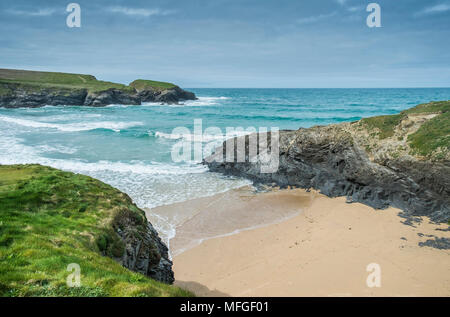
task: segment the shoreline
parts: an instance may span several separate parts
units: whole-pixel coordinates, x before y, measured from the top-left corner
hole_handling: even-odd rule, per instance
[[[156,215],[169,223],[173,233],[169,238],[168,244],[171,256],[174,257],[199,245],[203,242],[212,239],[230,236],[245,231],[257,229],[279,223],[288,220],[302,212],[303,208],[309,207],[311,196],[303,193],[301,189],[294,189],[298,196],[283,190],[274,189],[267,192],[259,192],[249,185],[205,197],[192,199],[182,202],[156,207],[150,210],[145,209],[148,219],[152,219]],[[258,208],[258,213],[246,213],[246,210],[250,210]]]
[[[402,223],[405,219],[399,216],[400,209],[377,210],[359,203],[347,204],[344,197],[330,198],[315,191],[307,192],[301,189],[279,190],[271,194],[279,198],[272,206],[279,212],[299,197],[303,198],[300,211],[276,223],[241,231],[235,234],[208,238],[173,257],[176,285],[193,292],[198,296],[450,296],[450,251],[418,245],[436,237],[450,237],[447,224],[432,224],[427,217],[421,217],[422,222],[409,225]],[[238,200],[227,206],[229,216],[238,217],[244,207],[248,218],[258,219],[260,202],[266,202],[268,192],[255,194],[250,205]],[[174,247],[189,237],[194,224],[206,225],[211,221],[206,212],[200,212],[189,221],[179,225],[179,236],[173,239]],[[369,274],[366,270],[369,263],[378,263],[381,269],[381,288],[367,288],[366,281]],[[194,202],[177,203],[177,209],[188,206]],[[201,210],[203,201],[196,200],[195,205]],[[214,211],[218,205],[210,205]],[[310,199],[305,205],[305,198]]]

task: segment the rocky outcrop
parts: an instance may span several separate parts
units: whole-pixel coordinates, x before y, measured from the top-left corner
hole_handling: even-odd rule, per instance
[[[7,69],[0,69],[0,107],[12,108],[25,107],[39,107],[47,105],[94,106],[103,106],[114,104],[139,105],[143,102],[158,102],[166,104],[174,104],[184,100],[197,100],[195,94],[184,90],[174,84],[147,80],[136,80],[129,85],[125,85],[97,80],[94,76],[90,75],[30,71]]]
[[[31,107],[39,107],[47,105],[55,106],[58,105],[83,106],[91,106],[98,107],[113,104],[140,105],[144,102],[158,102],[166,104],[174,104],[184,100],[196,100],[195,94],[185,91],[178,87],[165,90],[147,90],[139,92],[136,91],[130,92],[112,88],[106,90],[95,92],[90,92],[86,89],[49,88],[31,89],[23,85],[7,84],[0,83],[3,87],[7,87],[11,93],[4,95],[0,95],[0,106],[8,108]]]
[[[116,89],[109,89],[105,91],[96,92],[92,93],[87,93],[86,97],[83,103],[84,106],[103,106],[112,104],[141,105],[141,100],[138,95],[133,93],[129,93]]]
[[[33,89],[23,84],[5,83],[0,83],[0,87],[8,91],[7,94],[0,95],[0,106],[8,108],[31,107],[38,107],[46,105],[84,105],[88,93],[86,89],[49,88]]]
[[[396,131],[391,138],[381,139],[375,131],[370,131],[363,121],[316,127],[294,131],[279,131],[279,167],[274,173],[262,173],[260,155],[259,151],[252,157],[249,151],[249,136],[239,137],[245,139],[245,149],[237,146],[239,140],[235,138],[224,142],[223,146],[217,149],[214,155],[204,161],[211,171],[249,178],[256,182],[284,187],[293,186],[309,189],[314,188],[331,197],[347,196],[347,202],[360,202],[378,209],[383,209],[389,206],[401,208],[406,216],[429,216],[433,221],[442,222],[450,220],[450,163],[448,159],[434,160],[409,154],[411,150],[407,137],[419,129]],[[233,148],[237,158],[239,151],[245,151],[245,162],[225,162],[227,142],[233,142],[229,148]],[[420,120],[407,114],[395,129],[401,129],[403,120]],[[424,123],[428,120],[424,114]],[[369,151],[368,143],[372,147]]]
[[[124,244],[123,254],[115,259],[125,267],[131,270],[151,277],[159,281],[170,284],[174,283],[174,274],[172,270],[172,262],[169,258],[168,249],[166,245],[162,242],[157,232],[149,222],[142,223],[140,218],[125,216],[121,216],[116,221],[114,225],[117,233],[120,237]]]
[[[151,87],[147,87],[143,89],[136,88],[137,90],[137,94],[140,98],[142,102],[157,102],[169,104],[176,104],[181,101],[190,100],[195,100],[197,99],[194,93],[186,91],[177,86],[172,87],[174,88],[164,89],[159,89]]]

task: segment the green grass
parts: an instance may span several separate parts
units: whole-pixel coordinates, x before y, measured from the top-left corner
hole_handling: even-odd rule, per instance
[[[128,270],[106,255],[120,254],[124,249],[113,227],[117,217],[134,217],[144,223],[146,219],[143,211],[136,207],[129,197],[112,187],[92,178],[37,165],[0,166],[0,296],[192,296],[187,291],[155,281],[145,276]],[[66,287],[67,267],[69,263],[78,263],[81,268],[81,287],[77,288]]]
[[[449,111],[450,111],[450,100],[448,101],[440,101],[427,103],[425,104],[421,104],[412,108],[402,111],[403,114],[424,114],[441,113],[445,113]]]
[[[424,156],[428,156],[439,148],[445,152],[450,151],[450,112],[446,112],[434,118],[433,118],[425,123],[414,133],[408,136],[408,142],[409,142],[414,154],[418,154]]]
[[[135,88],[139,91],[150,87],[151,88],[163,90],[167,89],[171,89],[177,87],[177,86],[171,83],[155,81],[138,79],[134,81],[129,85]]]
[[[0,87],[3,86],[0,90],[0,94],[6,94],[7,90],[4,86],[7,84],[12,84],[19,85],[30,91],[37,90],[44,88],[73,89],[86,89],[90,92],[98,92],[113,88],[127,92],[133,93],[135,88],[126,85],[97,80],[94,76],[88,75],[63,73],[27,71],[20,70],[0,69]]]
[[[361,122],[366,125],[369,131],[377,130],[379,139],[385,139],[393,136],[395,129],[406,116],[411,115],[416,115],[437,114],[437,116],[429,120],[425,123],[414,133],[408,136],[408,141],[414,154],[425,156],[429,156],[440,147],[444,151],[450,151],[450,101],[439,101],[419,105],[415,107],[402,111],[400,114],[374,117],[362,119]]]
[[[379,133],[379,138],[384,139],[393,136],[395,127],[400,123],[403,117],[402,113],[401,114],[393,115],[380,116],[362,119],[361,122],[365,124],[368,128],[370,132],[375,129],[378,129]]]
[[[178,87],[171,83],[148,80],[134,80],[129,86],[105,81],[98,81],[95,77],[90,75],[52,72],[45,72],[5,69],[0,69],[0,96],[11,94],[12,92],[10,84],[29,92],[38,91],[42,89],[57,90],[67,90],[67,93],[74,89],[86,89],[92,93],[98,92],[110,89],[116,89],[133,94],[137,90],[142,90],[150,87],[157,90],[164,90]]]

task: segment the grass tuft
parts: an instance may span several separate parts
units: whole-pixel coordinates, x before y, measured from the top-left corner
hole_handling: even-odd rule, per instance
[[[68,93],[71,89],[87,89],[87,91],[93,93],[103,91],[110,89],[115,89],[131,93],[135,91],[133,87],[105,81],[99,81],[93,76],[89,75],[51,72],[44,72],[17,70],[4,69],[0,69],[0,95],[4,95],[11,92],[8,87],[9,83],[31,92],[43,89],[66,89]]]
[[[150,88],[154,89],[159,90],[171,89],[177,87],[177,86],[171,83],[155,81],[138,79],[129,84],[131,85],[130,86],[135,88],[135,89],[139,91],[144,90]]]

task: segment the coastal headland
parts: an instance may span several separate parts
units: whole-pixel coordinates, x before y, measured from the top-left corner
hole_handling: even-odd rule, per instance
[[[185,100],[196,100],[195,94],[184,90],[171,83],[138,79],[127,85],[97,80],[93,75],[31,71],[8,69],[0,69],[0,106],[8,108],[29,107],[41,107],[47,105],[102,106],[113,104],[139,105],[145,102],[155,102],[173,104]]]

